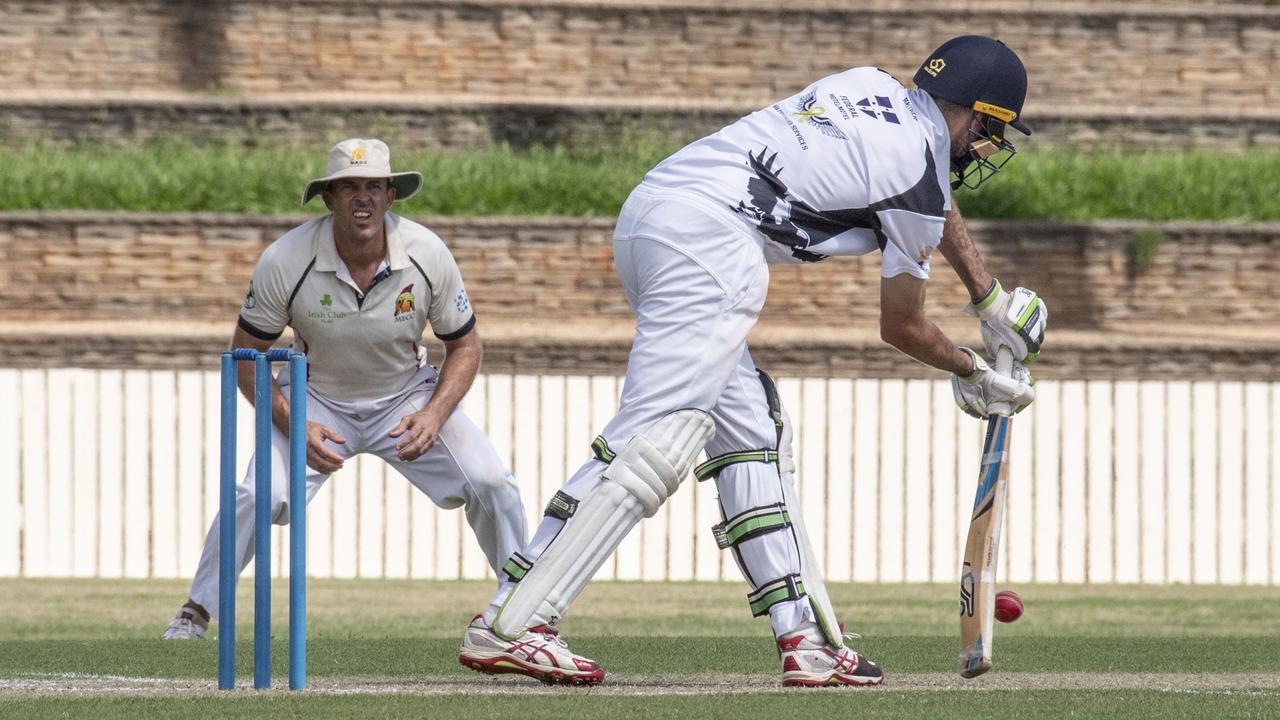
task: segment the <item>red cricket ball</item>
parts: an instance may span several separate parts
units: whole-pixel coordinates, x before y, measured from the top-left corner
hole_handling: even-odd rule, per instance
[[[995,600],[994,615],[995,619],[1003,623],[1010,623],[1016,621],[1022,615],[1024,608],[1023,602],[1018,594],[1012,591],[1001,591],[996,593]]]

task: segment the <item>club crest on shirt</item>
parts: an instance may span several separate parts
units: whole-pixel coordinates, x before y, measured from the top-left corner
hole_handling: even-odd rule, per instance
[[[394,319],[398,322],[411,319],[414,315],[415,305],[415,299],[413,293],[413,283],[402,289],[395,302]]]
[[[893,124],[901,124],[890,99],[884,96],[870,96],[859,100],[856,104],[860,112],[866,116]]]
[[[797,117],[799,125],[811,125],[823,134],[834,139],[847,140],[847,136],[837,127],[833,121],[826,116],[826,107],[817,103],[816,91],[811,91],[801,97],[792,115]]]

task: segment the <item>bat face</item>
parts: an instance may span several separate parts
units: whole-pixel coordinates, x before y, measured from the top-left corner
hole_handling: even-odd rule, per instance
[[[962,563],[960,587],[961,653],[961,676],[969,678],[983,674],[992,667],[992,636],[994,621],[994,598],[996,587],[996,565],[1005,499],[1010,418],[994,415],[989,418],[976,496]]]

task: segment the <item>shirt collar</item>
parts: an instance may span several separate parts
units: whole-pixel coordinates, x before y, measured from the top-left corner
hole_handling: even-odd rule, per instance
[[[911,101],[920,110],[921,118],[931,134],[930,144],[936,157],[950,158],[950,135],[947,123],[941,111],[930,95],[926,92],[917,88],[908,91]],[[950,166],[949,159],[945,166]]]
[[[317,229],[318,248],[316,258],[315,270],[334,272],[346,267],[337,253],[333,232],[333,218],[331,214],[323,219]],[[409,268],[410,261],[400,229],[400,217],[388,211],[385,217],[385,226],[388,257],[384,264],[394,271]]]
[[[389,265],[392,270],[402,270],[410,267],[410,261],[400,229],[401,217],[389,212],[386,215],[386,234]]]

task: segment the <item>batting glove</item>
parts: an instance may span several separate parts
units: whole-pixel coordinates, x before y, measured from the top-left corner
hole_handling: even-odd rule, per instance
[[[1015,363],[1011,377],[1003,376],[993,369],[970,348],[960,347],[974,360],[974,371],[964,376],[953,374],[951,380],[956,404],[966,413],[976,418],[984,419],[998,410],[997,414],[1006,415],[1017,414],[1035,399],[1034,380],[1029,371],[1019,363]]]
[[[965,308],[965,313],[980,319],[982,339],[988,354],[994,357],[1001,346],[1007,346],[1013,351],[1015,360],[1027,364],[1034,362],[1038,356],[1044,339],[1048,319],[1047,307],[1034,291],[1020,286],[1011,293],[1004,291],[998,280],[994,280],[992,286],[982,297],[975,300]]]

